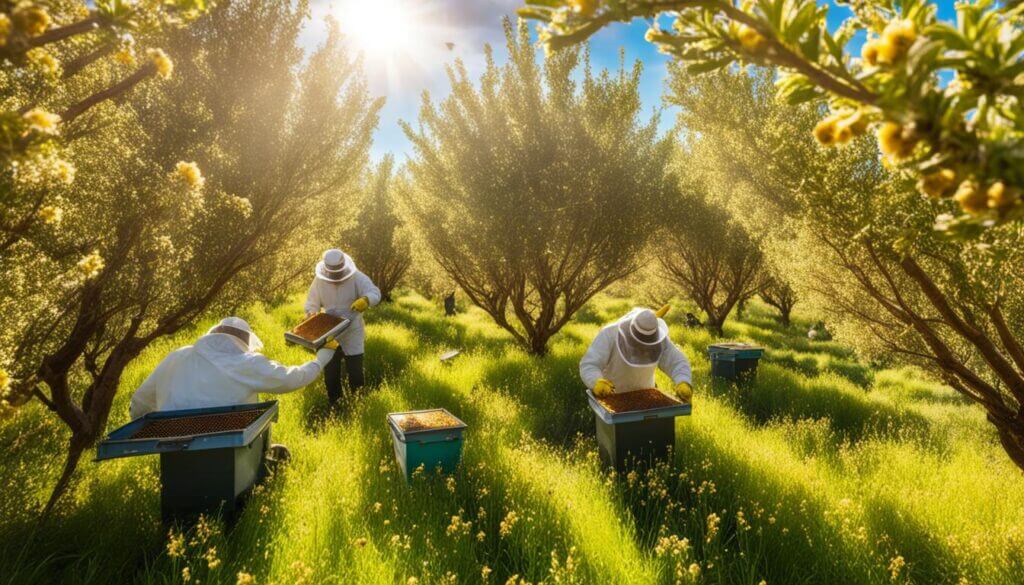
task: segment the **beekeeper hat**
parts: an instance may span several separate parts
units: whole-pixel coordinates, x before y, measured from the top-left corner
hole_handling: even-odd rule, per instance
[[[251,329],[250,325],[245,320],[232,316],[223,319],[216,325],[209,330],[206,334],[222,334],[232,336],[244,344],[246,349],[251,352],[255,352],[260,351],[263,347],[263,343]]]
[[[618,325],[617,346],[621,356],[631,366],[647,366],[657,362],[661,357],[662,343],[668,336],[668,326],[663,320],[658,318],[653,310],[643,308],[636,308],[621,319]]]
[[[355,264],[351,257],[338,249],[329,249],[324,252],[321,261],[316,265],[315,276],[325,281],[337,283],[345,281],[353,275],[357,269]]]

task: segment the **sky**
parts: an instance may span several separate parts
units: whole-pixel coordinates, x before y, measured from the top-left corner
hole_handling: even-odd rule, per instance
[[[398,123],[400,119],[415,123],[422,93],[427,90],[436,101],[448,94],[448,81],[444,67],[458,59],[464,60],[471,77],[478,77],[484,68],[484,45],[490,42],[500,63],[505,57],[502,16],[513,16],[523,0],[313,0],[311,18],[303,34],[302,45],[309,50],[322,41],[326,30],[325,17],[334,16],[356,50],[363,53],[371,94],[387,97],[370,155],[376,160],[388,153],[394,153],[399,164],[412,154],[410,145]],[[631,23],[614,24],[597,33],[589,42],[594,69],[618,67],[620,49],[624,50],[628,66],[638,59],[645,65],[640,89],[648,116],[662,109],[661,128],[666,132],[674,125],[675,112],[662,103],[668,59],[643,39],[648,22],[636,20]],[[850,12],[828,0],[830,28],[836,28]],[[953,20],[953,0],[937,0],[940,18]],[[851,48],[855,53],[863,39],[856,39]]]

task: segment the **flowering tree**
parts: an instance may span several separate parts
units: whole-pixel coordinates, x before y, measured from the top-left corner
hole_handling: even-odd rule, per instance
[[[290,259],[291,245],[328,198],[360,177],[381,103],[370,100],[358,64],[346,56],[336,29],[305,64],[297,39],[306,15],[305,7],[251,0],[231,3],[169,39],[169,47],[191,58],[179,62],[173,80],[138,92],[121,106],[100,105],[104,125],[76,142],[68,153],[79,175],[63,196],[67,209],[59,231],[32,233],[16,249],[26,249],[25,256],[15,255],[6,274],[24,286],[0,286],[0,309],[18,317],[1,349],[9,353],[13,381],[5,399],[14,405],[35,397],[70,429],[67,459],[48,506],[52,506],[67,487],[81,454],[103,434],[124,367],[153,341],[188,326],[203,314],[263,297],[277,265],[313,259]]]
[[[828,102],[829,111],[812,131],[823,146],[842,146],[875,127],[879,146],[890,164],[918,181],[918,189],[930,198],[954,198],[962,212],[957,216],[941,214],[936,227],[958,236],[975,236],[987,227],[1024,217],[1024,160],[1022,112],[1024,60],[1024,3],[989,0],[957,3],[957,23],[938,21],[934,4],[925,0],[872,0],[844,1],[854,12],[834,33],[826,26],[827,7],[814,0],[528,0],[520,15],[545,22],[542,38],[553,50],[578,43],[612,22],[650,17],[654,24],[646,38],[687,66],[691,75],[703,74],[737,62],[774,66],[778,69],[777,94],[792,104],[810,101]],[[858,58],[849,54],[848,44],[861,31],[868,37]],[[662,15],[675,19],[669,30],[659,27]],[[944,84],[939,76],[944,72],[954,72],[953,82]]]
[[[657,138],[656,120],[640,124],[639,64],[629,71],[593,73],[576,51],[566,51],[539,65],[524,22],[517,31],[505,21],[509,63],[499,68],[487,47],[487,67],[477,89],[460,63],[451,69],[452,94],[438,105],[427,99],[421,109],[419,127],[404,125],[417,153],[409,165],[414,191],[408,200],[421,237],[444,270],[468,296],[533,355],[545,355],[548,342],[594,294],[637,269],[668,187],[664,171],[671,152],[671,141]]]
[[[411,243],[402,229],[402,221],[396,212],[397,202],[395,196],[394,158],[388,154],[368,177],[365,198],[360,202],[361,207],[354,227],[346,231],[342,238],[345,245],[354,256],[361,271],[367,274],[380,289],[384,301],[391,301],[391,293],[408,271],[412,263]]]
[[[718,165],[726,176],[747,176],[748,168],[759,171],[748,179],[751,188],[735,192],[778,222],[796,225],[792,261],[786,267],[801,298],[829,316],[830,329],[869,358],[879,357],[914,364],[936,374],[958,392],[984,409],[1010,459],[1024,469],[1024,276],[1021,272],[1024,229],[1019,221],[991,227],[971,242],[950,239],[930,228],[934,217],[956,203],[920,197],[913,181],[880,165],[876,143],[863,138],[852,140],[845,149],[822,152],[810,132],[818,122],[816,108],[785,106],[763,89],[761,74],[721,72],[690,85],[687,92],[671,97],[685,109],[684,122],[687,130],[718,146]],[[742,109],[744,116],[728,115]]]
[[[798,297],[796,292],[788,281],[772,273],[766,280],[758,294],[763,301],[774,308],[779,312],[779,321],[782,326],[787,327],[791,326],[791,313],[797,301]]]

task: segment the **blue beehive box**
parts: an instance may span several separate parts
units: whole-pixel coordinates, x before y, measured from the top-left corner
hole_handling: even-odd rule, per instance
[[[464,438],[463,433],[467,425],[444,408],[392,413],[386,416],[392,437],[397,462],[407,480],[411,478],[414,472],[422,466],[423,470],[428,473],[438,468],[444,473],[454,473],[460,462]],[[441,428],[411,428],[407,425],[403,429],[403,421],[408,417],[419,415],[428,415],[432,413],[441,413],[451,418],[452,424]]]
[[[759,360],[764,353],[764,349],[759,346],[743,343],[722,343],[710,345],[707,350],[711,364],[711,376],[733,381],[743,381],[755,378]]]
[[[118,458],[160,454],[161,504],[162,517],[166,521],[202,513],[223,513],[233,518],[241,501],[265,472],[264,457],[270,442],[270,426],[278,418],[278,402],[270,401],[261,403],[208,408],[152,412],[113,431],[98,445],[96,461]]]

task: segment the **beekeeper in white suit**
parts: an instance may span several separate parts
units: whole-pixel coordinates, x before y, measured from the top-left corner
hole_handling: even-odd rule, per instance
[[[350,390],[355,391],[364,385],[363,361],[365,338],[365,329],[362,313],[370,307],[378,305],[381,299],[381,292],[368,276],[359,271],[351,257],[338,249],[329,249],[323,253],[322,260],[316,265],[314,278],[309,290],[305,306],[306,317],[311,316],[323,309],[326,313],[351,320],[351,324],[337,339],[340,349],[325,369],[325,382],[330,404],[335,405],[341,394],[341,362],[344,358]]]
[[[285,366],[258,353],[263,344],[244,320],[237,317],[228,317],[212,328],[192,345],[180,348],[167,355],[133,395],[130,404],[130,416],[135,419],[154,411],[175,410],[227,406],[257,402],[259,393],[283,394],[304,387],[316,379],[336,353],[331,349],[321,349],[313,360],[300,366]]]
[[[602,328],[582,358],[580,364],[580,374],[583,381],[597,396],[601,396],[655,387],[655,369],[660,369],[672,378],[676,395],[684,402],[689,402],[692,396],[690,364],[686,356],[668,337],[668,326],[661,317],[669,310],[667,305],[657,313],[649,309],[635,308],[617,321]]]

